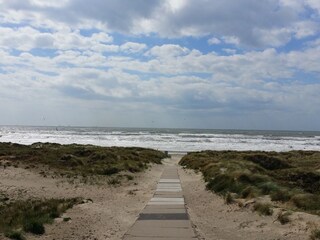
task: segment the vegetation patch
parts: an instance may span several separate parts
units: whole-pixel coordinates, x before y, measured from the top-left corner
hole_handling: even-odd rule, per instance
[[[5,236],[8,238],[16,240],[25,240],[25,238],[22,233],[21,231],[12,230],[7,232],[6,232]]]
[[[289,216],[293,213],[289,212],[285,212],[281,211],[278,215],[277,220],[283,225],[284,225],[290,222]]]
[[[269,216],[273,214],[273,210],[271,205],[266,203],[261,203],[257,202],[259,203],[255,203],[253,207],[254,211],[257,211],[260,215],[264,215]]]
[[[287,205],[291,208],[305,211],[311,213],[320,215],[320,152],[314,151],[267,152],[255,151],[203,151],[197,152],[189,153],[182,158],[180,162],[182,166],[202,172],[204,179],[207,183],[206,188],[224,196],[228,194],[232,193],[233,198],[253,198],[265,195],[269,195],[272,201]]]
[[[60,217],[67,209],[72,208],[76,204],[82,203],[82,199],[78,198],[73,198],[71,199],[59,199],[39,200],[17,201],[12,202],[0,206],[0,232],[5,233],[5,236],[12,239],[24,239],[23,235],[23,231],[28,232],[39,235],[43,234],[45,231],[44,224],[48,223],[52,223],[54,218]]]
[[[122,171],[132,172],[133,173],[143,171],[152,163],[161,164],[161,159],[168,157],[166,153],[157,150],[134,147],[102,147],[90,145],[77,145],[79,144],[62,145],[54,143],[35,143],[31,145],[23,145],[11,143],[0,143],[0,159],[6,162],[4,166],[13,166],[21,163],[28,168],[34,167],[38,164],[48,166],[64,176],[70,176],[75,175],[82,176],[103,175],[110,176],[118,173]],[[45,176],[45,172],[41,173]]]
[[[320,229],[316,229],[312,231],[311,234],[310,239],[313,240],[320,240]]]

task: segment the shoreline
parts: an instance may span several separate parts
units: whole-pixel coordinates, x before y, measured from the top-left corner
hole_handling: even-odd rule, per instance
[[[75,143],[109,147],[113,146],[134,147],[146,147],[163,151],[175,152],[177,151],[183,153],[207,150],[211,150],[264,151],[274,151],[307,150],[320,151],[320,131],[281,131],[241,130],[188,129],[168,129],[136,128],[132,129],[126,128],[89,128],[66,127],[62,128],[50,127],[22,127],[0,128],[0,142],[13,142],[23,144],[31,144],[37,142],[47,142],[65,144]]]

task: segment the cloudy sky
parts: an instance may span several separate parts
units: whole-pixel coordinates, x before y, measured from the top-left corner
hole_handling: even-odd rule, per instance
[[[320,0],[123,0],[0,0],[0,124],[105,126],[142,127],[164,127],[315,130],[320,130]]]

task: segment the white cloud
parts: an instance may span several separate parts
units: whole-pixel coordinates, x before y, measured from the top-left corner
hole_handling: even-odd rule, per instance
[[[317,10],[319,15],[320,13],[320,2],[317,0],[307,0],[305,1],[307,5],[310,5],[308,6],[316,10],[316,12]]]
[[[235,36],[227,36],[223,37],[224,42],[228,44],[240,45],[239,44],[240,42],[239,38],[238,38]]]
[[[303,39],[303,38],[316,35],[319,31],[320,29],[319,24],[316,23],[311,21],[303,21],[296,23],[293,27],[295,33],[295,37],[298,39]]]
[[[47,32],[41,32],[35,28],[29,27],[22,27],[13,29],[8,27],[0,27],[0,35],[2,36],[0,39],[0,47],[5,48],[11,48],[24,51],[28,51],[34,48],[40,48],[59,49],[63,50],[72,49],[79,49],[83,50],[88,49],[93,49],[105,51],[115,51],[113,46],[106,44],[112,42],[112,37],[105,33],[96,33],[89,37],[82,36],[78,31],[72,31],[69,29],[64,29],[66,30],[51,33]]]
[[[30,27],[25,27],[17,29],[13,29],[6,27],[0,27],[0,35],[2,36],[0,39],[0,46],[3,48],[12,48],[22,50],[29,50],[34,47],[35,47],[35,42],[37,37],[44,37],[47,35],[43,35],[38,31]]]
[[[238,51],[236,49],[224,48],[222,50],[227,53],[230,54],[234,54]]]
[[[180,45],[168,44],[164,44],[166,45],[156,46],[155,46],[149,50],[146,54],[152,56],[164,58],[171,57],[176,57],[188,54],[190,51],[190,50],[184,47],[178,46]]]
[[[296,1],[278,0],[255,1],[247,0],[237,2],[229,0],[225,2],[214,0],[209,5],[207,0],[152,1],[140,0],[138,2],[109,0],[105,1],[93,0],[89,9],[86,0],[72,0],[55,3],[46,3],[38,0],[22,1],[0,1],[2,8],[0,12],[0,60],[0,98],[7,103],[12,99],[20,99],[14,103],[19,108],[24,100],[31,106],[36,106],[40,99],[46,99],[47,106],[53,106],[56,100],[66,100],[70,105],[74,104],[78,109],[85,105],[89,108],[106,106],[114,109],[124,107],[138,112],[144,111],[143,106],[165,112],[169,110],[175,112],[197,112],[210,115],[210,112],[225,114],[247,114],[283,112],[307,113],[314,118],[320,115],[319,83],[320,59],[319,28],[317,12],[318,6],[317,1]],[[220,50],[229,54],[208,53],[193,49],[194,38],[181,38],[181,36],[203,37],[199,42],[211,36],[215,36],[208,40],[208,44],[219,44]],[[280,54],[276,47],[284,46],[293,38],[304,47],[294,50],[282,49]],[[155,45],[150,41],[145,45],[143,34],[151,35],[150,40],[161,36],[166,38],[155,42],[164,44]],[[122,33],[125,42],[127,34],[138,34],[123,44],[119,44],[119,35],[113,35],[114,31]],[[313,40],[308,43],[303,42],[304,38],[313,36]],[[96,33],[84,35],[81,30],[90,32],[94,29]],[[232,48],[224,48],[226,44],[233,44]],[[314,12],[310,11],[306,6],[313,8]],[[0,110],[6,106],[0,103]]]
[[[187,2],[186,0],[173,0],[175,1],[170,0],[166,0],[166,4],[168,5],[168,10],[174,13],[177,12],[182,9]]]
[[[60,8],[65,6],[71,1],[69,0],[50,1],[36,0],[35,0],[30,0],[30,4],[38,7],[44,7],[57,8],[61,7]]]
[[[58,30],[67,26],[74,28],[82,27],[93,28],[110,31],[118,31],[123,33],[144,34],[156,33],[161,36],[168,37],[195,36],[213,35],[220,38],[233,36],[237,41],[233,44],[250,47],[263,47],[284,45],[295,33],[298,38],[302,38],[319,31],[311,25],[318,25],[319,9],[319,1],[315,0],[304,1],[300,0],[275,0],[257,1],[245,0],[238,2],[231,0],[224,1],[214,0],[210,3],[206,0],[193,1],[189,0],[162,1],[158,0],[154,1],[142,0],[134,2],[128,0],[122,1],[109,0],[105,1],[95,0],[91,1],[89,8],[86,1],[65,0],[54,3],[47,3],[37,0],[22,1],[3,1],[0,17],[5,22],[11,23],[25,21],[32,23],[35,27],[49,27]],[[310,8],[316,11],[317,15],[309,18],[309,24],[305,23],[305,18]],[[304,32],[302,25],[309,29]],[[267,36],[270,31],[273,37]]]
[[[120,46],[120,50],[128,53],[136,53],[141,52],[147,48],[147,45],[146,44],[131,42],[127,42],[125,43]]]
[[[277,28],[275,29],[255,29],[253,34],[255,39],[256,39],[260,42],[261,46],[273,46],[277,47],[282,46],[290,41],[292,31],[286,28]]]
[[[211,38],[208,40],[208,44],[211,45],[220,44],[221,42],[218,38],[212,37],[214,38]]]

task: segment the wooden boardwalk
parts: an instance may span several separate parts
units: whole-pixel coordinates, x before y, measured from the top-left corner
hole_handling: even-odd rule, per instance
[[[128,232],[124,235],[123,240],[162,240],[166,239],[173,240],[193,240],[197,239],[190,222],[188,213],[187,213],[177,168],[176,166],[166,166],[158,183],[156,191],[153,197],[139,215],[137,220]]]

